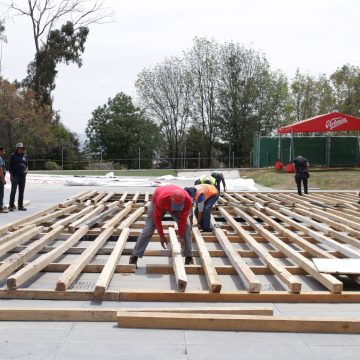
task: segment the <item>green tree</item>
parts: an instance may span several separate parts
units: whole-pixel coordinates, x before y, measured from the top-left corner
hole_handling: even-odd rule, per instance
[[[107,103],[94,110],[86,128],[86,134],[89,140],[88,147],[94,153],[98,153],[101,148],[104,152],[104,157],[108,159],[123,159],[120,164],[126,164],[128,168],[137,168],[139,165],[137,160],[138,158],[139,147],[141,152],[141,167],[146,167],[151,168],[153,156],[156,149],[160,142],[159,134],[159,130],[156,124],[146,118],[141,110],[134,105],[131,97],[123,93],[119,93],[113,99],[109,99]]]
[[[42,103],[48,105],[52,105],[51,92],[55,87],[55,79],[57,72],[57,65],[63,62],[67,64],[73,62],[81,67],[81,55],[84,51],[84,45],[89,31],[88,26],[95,23],[102,23],[110,18],[110,13],[104,6],[104,1],[92,0],[14,0],[9,2],[8,6],[11,13],[27,17],[31,20],[33,37],[35,48],[35,56],[33,61],[29,64],[28,71],[28,75],[25,80],[25,84],[33,89]]]
[[[339,68],[332,74],[330,78],[332,84],[334,88],[335,98],[336,103],[335,108],[341,112],[355,116],[360,116],[360,68],[349,64],[347,64]]]
[[[82,64],[81,55],[85,49],[84,45],[89,31],[87,27],[81,27],[76,30],[72,22],[68,22],[62,26],[60,30],[52,30],[49,34],[47,43],[42,46],[35,56],[35,60],[30,63],[28,67],[28,75],[24,81],[24,85],[34,90],[37,95],[40,102],[45,105],[52,105],[52,99],[51,94],[55,87],[55,81],[57,73],[57,65],[62,62],[68,64],[71,62],[76,63],[80,68]]]

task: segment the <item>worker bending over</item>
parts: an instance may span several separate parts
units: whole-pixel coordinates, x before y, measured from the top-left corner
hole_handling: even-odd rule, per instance
[[[207,184],[202,184],[198,185],[193,186],[195,187],[185,188],[185,189],[191,197],[193,197],[195,204],[195,215],[197,219],[198,224],[198,228],[206,232],[211,231],[211,227],[210,224],[212,207],[216,202],[219,196],[219,192],[215,186]]]
[[[220,194],[220,187],[221,183],[223,184],[223,188],[226,193],[226,186],[224,177],[222,173],[218,172],[214,172],[210,175],[203,175],[198,179],[195,181],[195,185],[203,184],[207,184],[215,186]]]
[[[178,224],[178,234],[181,238],[180,242],[183,246],[185,259],[185,264],[193,264],[192,251],[191,227],[188,218],[188,216],[192,206],[192,199],[185,190],[175,185],[168,185],[157,188],[153,195],[151,203],[148,208],[148,212],[144,228],[143,229],[136,242],[132,255],[129,260],[129,264],[137,264],[137,259],[142,257],[155,230],[156,229],[160,237],[160,243],[165,250],[168,240],[163,233],[162,218],[167,211]]]

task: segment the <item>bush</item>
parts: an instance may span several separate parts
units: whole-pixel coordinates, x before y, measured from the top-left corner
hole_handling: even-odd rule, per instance
[[[47,161],[45,164],[45,169],[48,170],[62,170],[62,167],[57,164],[56,162],[52,161]]]

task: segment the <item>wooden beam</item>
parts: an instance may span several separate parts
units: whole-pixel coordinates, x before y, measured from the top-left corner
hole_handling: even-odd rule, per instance
[[[215,234],[219,242],[226,253],[229,260],[238,273],[248,291],[258,293],[261,289],[261,283],[254,273],[251,270],[244,260],[240,256],[234,248],[228,239],[223,230],[218,228],[214,228]]]
[[[113,250],[106,263],[96,283],[95,288],[95,296],[98,297],[102,296],[105,292],[109,285],[111,280],[114,273],[115,268],[119,261],[122,252],[124,248],[130,232],[130,228],[126,228],[122,230],[122,231]]]
[[[96,196],[91,199],[91,203],[95,204],[99,202],[101,199],[105,197],[107,193],[104,191],[100,191],[102,192],[99,192]]]
[[[87,192],[85,192],[81,195],[76,198],[77,203],[78,202],[82,202],[86,200],[88,200],[93,196],[97,194],[97,191],[95,190],[91,190]]]
[[[209,289],[213,292],[219,293],[222,286],[216,270],[212,260],[205,242],[200,232],[197,228],[193,228],[192,230],[194,237],[200,256],[204,269]]]
[[[169,233],[170,245],[172,253],[172,262],[176,280],[178,287],[179,291],[183,292],[186,290],[187,282],[187,278],[181,252],[181,248],[174,228],[169,228]]]
[[[39,257],[29,264],[7,279],[7,285],[9,289],[15,289],[43,269],[47,265],[60,256],[67,250],[76,243],[86,234],[88,230],[88,226],[83,226],[73,234],[62,244],[57,247],[52,251]]]
[[[82,217],[69,225],[69,227],[68,227],[71,232],[74,232],[79,225],[83,223],[87,220],[96,215],[101,213],[105,208],[105,206],[104,205],[100,205],[96,207],[93,210]]]
[[[245,231],[225,209],[221,208],[219,210],[222,215],[229,223],[239,234],[243,238],[247,244],[269,267],[273,272],[273,273],[277,275],[281,281],[285,283],[292,292],[301,292],[301,283],[277,260],[249,234]]]
[[[115,227],[130,211],[131,213],[131,206],[127,206],[114,216],[104,224],[101,228],[102,231],[110,227]]]
[[[59,278],[56,285],[56,291],[65,291],[73,282],[89,262],[95,255],[97,251],[101,248],[110,237],[115,229],[110,227],[105,230],[99,235],[87,249],[83,252]]]
[[[136,192],[133,197],[132,200],[133,204],[136,204],[140,195],[140,192]]]
[[[70,215],[65,218],[58,221],[51,225],[50,228],[51,230],[59,226],[65,226],[73,222],[79,218],[87,214],[94,209],[94,205],[91,205],[84,208],[80,211]]]
[[[145,209],[144,207],[139,207],[134,213],[130,214],[130,216],[123,221],[121,223],[118,227],[118,229],[122,230],[126,228],[128,228],[144,213]]]
[[[67,308],[55,307],[51,308],[45,307],[36,308],[26,307],[0,307],[0,321],[73,321],[80,322],[84,321],[89,322],[117,322],[117,313],[122,311],[131,312],[147,311],[145,312],[182,313],[213,314],[261,315],[273,316],[273,309],[269,307],[184,307],[180,308],[176,307],[160,307],[130,308],[115,307],[105,308],[98,308],[94,307],[86,308]]]
[[[36,236],[37,235],[43,230],[43,226],[37,226],[39,227],[32,228],[25,232],[25,233],[21,234],[1,245],[0,246],[0,256],[4,255],[5,254],[9,251],[29,240]]]
[[[59,208],[59,205],[54,205],[45,209],[32,214],[26,217],[1,227],[0,228],[0,235],[6,233],[10,230],[15,230],[21,225],[33,219],[37,218],[42,215]]]
[[[99,205],[103,204],[105,205],[107,201],[111,200],[111,198],[117,193],[113,192],[110,192],[97,203]]]
[[[153,312],[132,312],[120,311],[117,316],[118,327],[137,328],[168,329],[199,330],[234,331],[287,332],[297,332],[301,333],[305,332],[316,333],[344,333],[348,334],[352,333],[356,334],[360,334],[360,318],[341,318],[309,317],[264,316],[250,315],[202,314],[188,314]]]
[[[21,266],[30,259],[44,247],[52,241],[61,233],[64,228],[63,226],[59,226],[43,236],[40,239],[35,241],[30,244],[23,250],[18,253],[14,254],[6,259],[0,266],[0,281],[4,280],[7,277],[14,271]]]
[[[123,193],[120,199],[120,202],[123,203],[124,203],[127,197],[128,193],[127,191]]]
[[[15,231],[8,233],[2,237],[0,239],[0,245],[1,245],[18,236],[25,233],[26,232],[31,229],[35,228],[36,226],[37,225],[33,224],[21,228]]]
[[[236,209],[236,213],[237,212],[246,219],[247,222],[263,236],[273,245],[288,256],[288,258],[308,272],[311,275],[318,281],[332,292],[337,293],[343,291],[343,283],[334,277],[328,274],[319,273],[314,265],[310,260],[299,254],[292,248],[288,245],[284,243],[280,240],[272,233],[265,229],[252,218],[245,213],[240,210]],[[259,211],[254,209],[254,213],[261,214]]]
[[[119,210],[119,207],[117,206],[109,208],[108,209],[98,214],[93,216],[85,221],[82,222],[81,225],[86,225],[90,228],[97,224],[101,222],[108,217]],[[77,229],[79,226],[78,224]]]

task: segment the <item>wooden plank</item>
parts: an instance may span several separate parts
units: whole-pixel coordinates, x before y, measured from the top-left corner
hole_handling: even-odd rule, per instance
[[[104,205],[100,205],[96,207],[93,210],[82,217],[69,225],[69,230],[72,232],[74,232],[79,225],[83,223],[87,220],[96,215],[102,212],[105,208],[105,206]]]
[[[223,230],[218,228],[214,228],[215,234],[219,242],[226,253],[231,263],[237,271],[245,286],[249,292],[260,292],[261,288],[261,283],[254,273],[251,270],[244,260],[240,256],[234,248],[223,231]]]
[[[213,292],[219,293],[222,286],[216,270],[210,255],[208,249],[200,232],[197,228],[193,228],[192,230],[197,247],[200,254],[200,257],[204,268],[207,281],[210,290]]]
[[[77,203],[78,202],[82,202],[86,200],[88,200],[93,196],[97,194],[97,191],[95,190],[91,190],[88,192],[86,192],[76,198]]]
[[[185,314],[173,313],[151,312],[132,312],[120,311],[117,316],[118,327],[137,328],[168,329],[199,330],[236,331],[245,331],[298,332],[321,333],[331,333],[360,334],[360,318],[304,317],[267,316],[247,315],[205,314]]]
[[[159,307],[131,308],[114,307],[106,308],[98,308],[94,307],[86,308],[68,308],[54,307],[50,308],[44,307],[37,308],[25,307],[0,307],[0,321],[73,321],[80,322],[84,321],[89,322],[117,322],[117,313],[122,311],[131,312],[147,311],[145,312],[182,313],[213,314],[260,315],[273,316],[273,309],[270,307],[185,307],[181,308],[175,307],[171,308]]]
[[[338,242],[333,240],[322,234],[317,233],[309,228],[310,227],[314,228],[326,234],[344,242],[356,242],[356,240],[352,239],[345,234],[341,234],[336,231],[331,229],[327,226],[325,226],[315,221],[287,209],[282,208],[279,211],[288,216],[296,219],[304,223],[307,227],[306,233],[310,236],[314,238],[324,244],[325,244],[333,249],[338,251],[349,257],[354,258],[360,258],[360,252]],[[359,241],[357,246],[359,248]]]
[[[146,192],[144,198],[144,203],[147,204],[145,203],[149,202],[149,192]]]
[[[146,264],[146,274],[174,274],[173,268],[171,265],[159,264]],[[219,265],[214,267],[218,275],[237,275],[237,271],[235,269],[232,265]],[[268,266],[258,265],[251,265],[249,267],[252,272],[257,275],[273,275],[272,270]],[[186,265],[185,268],[186,274],[205,274],[205,268],[201,265]],[[291,274],[302,275],[307,275],[307,272],[301,268],[295,265],[291,265],[284,268],[286,270]]]
[[[181,252],[181,248],[174,228],[169,228],[169,233],[170,245],[172,253],[172,263],[175,275],[175,276],[179,291],[183,292],[186,290],[187,282],[187,278]]]
[[[90,228],[97,224],[101,222],[108,217],[119,210],[119,207],[117,206],[113,207],[111,207],[104,211],[98,214],[91,217],[85,221],[82,222],[80,226],[82,225],[86,225]],[[77,229],[79,226],[78,224]]]
[[[96,204],[100,205],[103,204],[105,205],[107,201],[110,201],[112,197],[116,194],[115,192],[111,192],[109,193]]]
[[[126,228],[128,228],[144,213],[145,209],[145,207],[141,206],[143,207],[138,208],[134,213],[130,214],[130,216],[123,221],[121,223],[118,227],[118,229],[122,230]]]
[[[108,259],[96,283],[95,288],[95,295],[98,297],[103,295],[108,287],[114,273],[115,268],[119,261],[122,252],[124,248],[130,232],[130,228],[123,229],[111,254]]]
[[[123,203],[124,203],[127,197],[128,193],[127,191],[125,192],[124,192],[120,199],[120,202]]]
[[[131,206],[127,206],[114,216],[103,225],[101,229],[102,231],[110,227],[115,227],[130,211],[131,213]]]
[[[133,197],[132,200],[133,204],[136,204],[140,195],[140,192],[136,192]]]
[[[99,235],[87,249],[83,252],[59,278],[56,285],[56,291],[65,291],[73,282],[89,262],[95,255],[97,251],[101,248],[110,237],[115,229],[110,227],[105,230]]]
[[[267,207],[265,210],[266,215],[254,209],[249,209],[250,213],[258,217],[268,224],[280,234],[284,236],[292,242],[304,249],[314,256],[322,258],[335,258],[335,257],[319,247],[304,239],[297,234],[286,228],[274,220],[270,218],[270,214],[271,215],[296,229],[302,231],[305,235],[307,231],[307,227],[298,223],[284,215]]]
[[[43,236],[40,239],[35,241],[30,244],[23,250],[18,253],[14,254],[6,259],[0,266],[0,281],[4,280],[7,277],[14,271],[21,266],[30,259],[44,247],[52,241],[61,233],[64,228],[63,226],[59,226]]]
[[[27,241],[31,239],[37,235],[43,230],[43,226],[37,226],[39,227],[32,228],[25,232],[25,233],[21,234],[1,245],[0,246],[0,256],[4,255],[5,254],[9,251],[13,249],[17,246],[22,244]]]
[[[47,265],[60,256],[67,250],[76,243],[86,234],[88,230],[88,226],[83,226],[73,234],[62,244],[57,247],[52,251],[39,257],[29,264],[7,279],[7,285],[9,289],[15,289],[43,269]]]
[[[37,225],[33,224],[24,227],[12,232],[8,233],[0,238],[0,245],[1,245],[18,236],[25,233],[26,232],[31,229],[35,228],[36,226]]]
[[[263,247],[249,234],[244,230],[242,228],[235,220],[224,208],[219,209],[221,214],[239,234],[245,241],[248,245],[269,267],[279,278],[283,282],[289,287],[290,291],[295,292],[301,292],[301,284],[280,262],[273,258],[271,254]]]
[[[64,208],[62,208],[51,213],[37,218],[25,223],[25,225],[29,225],[34,224],[38,226],[39,225],[49,222],[49,220],[51,220],[60,217],[77,209],[77,205],[71,205],[71,206]]]
[[[96,196],[91,199],[91,203],[96,204],[103,198],[105,197],[107,193],[104,191],[100,191],[102,192],[99,192]]]
[[[332,292],[337,293],[343,291],[343,283],[331,275],[319,273],[314,265],[310,260],[299,254],[293,249],[288,245],[284,243],[280,240],[272,233],[265,229],[252,218],[245,213],[240,210],[236,209],[236,211],[244,217],[248,223],[270,242],[273,245],[288,256],[288,258],[301,267],[311,275],[318,281]],[[257,214],[261,213],[257,210],[253,209],[253,212]]]
[[[1,227],[0,228],[0,235],[6,233],[10,230],[14,230],[18,228],[21,225],[33,219],[37,218],[42,215],[59,208],[59,205],[54,205],[45,209],[32,214],[26,217]]]
[[[91,205],[86,207],[80,211],[70,215],[65,218],[58,221],[51,225],[50,228],[51,230],[59,226],[65,226],[75,221],[81,217],[87,214],[95,208],[93,205]]]

